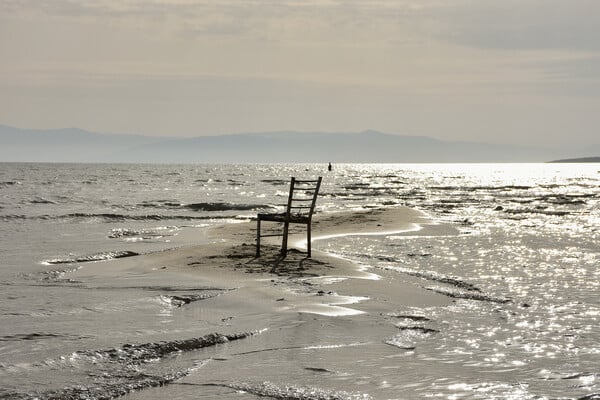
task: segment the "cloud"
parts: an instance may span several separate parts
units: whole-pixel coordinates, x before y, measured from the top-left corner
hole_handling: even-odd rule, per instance
[[[323,0],[66,0],[5,0],[0,3],[1,14],[40,15],[58,18],[72,18],[109,19],[113,21],[142,26],[150,32],[164,30],[167,26],[169,31],[194,37],[210,35],[248,37],[264,40],[316,43],[320,41],[350,43],[402,42],[405,37],[417,38],[421,41],[433,40],[477,47],[497,49],[547,49],[600,50],[600,2],[595,0],[434,0],[428,1],[402,0],[347,0],[343,1]]]
[[[372,41],[386,39],[381,33],[402,31],[412,17],[426,9],[440,7],[436,1],[428,2],[425,8],[422,3],[411,0],[375,0],[371,1],[353,0],[341,1],[321,0],[134,0],[5,0],[0,3],[1,14],[33,18],[37,17],[67,19],[87,19],[97,22],[103,19],[109,19],[114,23],[123,23],[142,26],[152,32],[152,28],[159,31],[166,25],[190,35],[249,35],[264,40],[283,41],[288,40],[308,42],[330,41],[335,40]]]
[[[600,43],[597,39],[600,35],[600,2],[592,0],[505,0],[501,1],[489,0],[466,1],[443,9],[431,9],[428,14],[441,28],[437,35],[440,39],[470,46],[507,50],[522,49],[565,49],[583,51],[600,51]]]

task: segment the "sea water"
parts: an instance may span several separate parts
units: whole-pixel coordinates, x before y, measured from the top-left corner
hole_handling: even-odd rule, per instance
[[[220,293],[219,287],[188,288],[181,297],[182,287],[113,285],[110,281],[101,286],[73,280],[69,273],[90,263],[198,244],[207,226],[246,221],[258,212],[274,210],[286,200],[290,176],[305,177],[325,176],[318,204],[319,213],[406,205],[423,211],[438,223],[453,226],[459,234],[353,236],[317,241],[313,247],[351,259],[392,276],[452,299],[450,307],[401,307],[381,317],[396,330],[391,336],[370,338],[382,356],[365,370],[347,359],[361,343],[340,343],[352,351],[339,355],[339,369],[348,368],[348,377],[363,369],[364,376],[385,376],[375,384],[364,383],[357,392],[357,380],[337,376],[315,380],[322,387],[335,380],[336,391],[296,388],[294,377],[289,377],[289,388],[229,383],[230,394],[214,394],[215,398],[255,398],[260,395],[282,398],[599,398],[600,388],[600,268],[600,168],[597,164],[337,165],[328,173],[326,164],[280,165],[174,165],[32,164],[6,163],[0,167],[0,398],[105,398],[173,381],[198,369],[217,369],[192,355],[205,344],[181,340],[201,336],[206,343],[226,339],[204,335],[214,330],[209,317],[184,318],[178,302]],[[296,343],[311,351],[336,344],[314,342],[303,336]],[[103,361],[114,357],[128,359],[127,369],[115,370]],[[198,387],[189,398],[196,398],[210,389]],[[170,344],[164,347],[130,347],[158,343]],[[85,382],[101,382],[93,387]]]

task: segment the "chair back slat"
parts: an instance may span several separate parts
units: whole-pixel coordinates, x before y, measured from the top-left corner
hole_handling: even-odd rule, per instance
[[[293,213],[295,215],[301,215],[311,219],[314,211],[319,190],[322,178],[320,177],[315,180],[297,180],[294,176],[291,179],[289,196],[286,211],[286,215],[289,216]]]

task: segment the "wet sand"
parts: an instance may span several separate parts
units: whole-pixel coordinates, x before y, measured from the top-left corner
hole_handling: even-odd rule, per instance
[[[261,257],[255,257],[255,243],[256,229],[255,222],[248,222],[220,225],[204,231],[199,239],[200,245],[112,260],[97,267],[88,266],[71,274],[74,279],[92,279],[97,283],[105,279],[114,284],[133,285],[137,282],[159,286],[174,286],[215,287],[258,292],[255,300],[259,303],[275,301],[285,296],[290,304],[287,309],[302,308],[304,303],[324,304],[329,301],[303,301],[307,294],[327,288],[327,292],[337,291],[338,287],[344,287],[344,296],[367,295],[371,300],[351,307],[355,309],[371,308],[375,297],[372,292],[381,293],[384,285],[379,277],[381,271],[371,271],[346,259],[340,258],[315,249],[319,239],[350,235],[423,234],[438,234],[446,228],[435,225],[422,212],[402,207],[364,211],[354,211],[317,215],[313,221],[313,249],[311,258],[307,258],[305,253],[306,239],[304,225],[292,226],[287,257],[282,259],[279,254],[281,237],[262,238]],[[414,291],[414,285],[408,283],[404,289],[393,293],[395,300],[404,305],[425,305],[431,302],[438,304],[445,296],[434,295],[425,290]],[[297,286],[313,288],[295,294]],[[278,311],[282,308],[279,303],[273,310]]]
[[[100,285],[164,287],[186,289],[204,288],[214,290],[214,297],[174,296],[186,317],[206,319],[207,331],[223,334],[254,332],[250,338],[179,356],[180,360],[198,366],[196,370],[172,384],[131,394],[130,398],[197,398],[199,393],[210,398],[247,398],[266,395],[275,398],[394,398],[400,388],[394,377],[401,373],[407,376],[419,373],[400,360],[408,352],[414,351],[415,344],[440,330],[427,314],[428,309],[451,304],[451,298],[424,289],[417,278],[379,269],[375,270],[317,250],[319,238],[355,234],[425,234],[448,233],[447,228],[435,225],[419,212],[405,207],[318,215],[313,222],[313,255],[307,260],[304,251],[304,230],[290,237],[291,249],[284,260],[279,257],[280,238],[265,239],[261,257],[255,258],[255,222],[218,226],[205,231],[197,246],[126,258],[84,267],[73,274],[73,278]],[[398,328],[398,320],[410,322],[409,328]],[[302,396],[310,391],[315,397]],[[290,391],[300,393],[293,397]]]

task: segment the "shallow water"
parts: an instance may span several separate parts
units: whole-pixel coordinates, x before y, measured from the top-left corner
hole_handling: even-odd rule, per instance
[[[0,286],[0,398],[75,398],[108,396],[135,390],[134,398],[199,398],[317,398],[581,398],[600,393],[600,306],[598,261],[600,252],[600,166],[592,164],[414,165],[336,165],[330,174],[324,165],[144,165],[0,164]],[[263,309],[243,304],[238,294],[221,287],[192,287],[184,282],[146,282],[140,276],[123,276],[110,280],[73,281],[71,272],[111,258],[195,244],[203,240],[202,229],[211,224],[236,222],[282,203],[287,195],[288,176],[318,176],[325,177],[318,205],[321,212],[371,207],[404,205],[421,209],[440,222],[457,228],[459,235],[444,235],[434,230],[391,235],[339,237],[317,241],[313,246],[367,264],[393,294],[395,281],[408,282],[454,300],[451,306],[404,306],[388,295],[378,311],[336,317],[299,312],[295,317],[266,315]],[[188,347],[138,360],[123,346],[206,338],[210,333],[253,335],[203,348]],[[239,304],[239,314],[227,315],[230,304]],[[104,355],[109,350],[122,355],[116,361]]]

